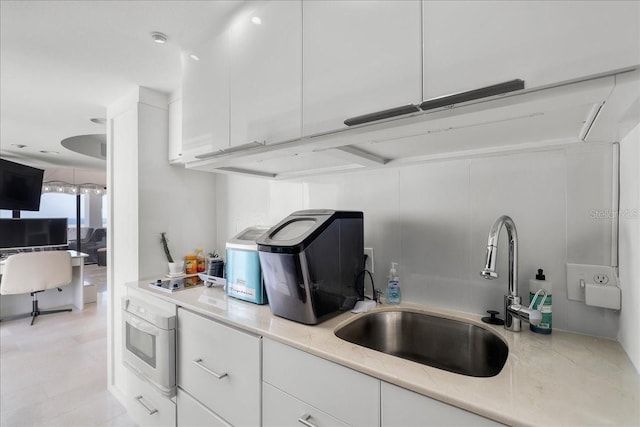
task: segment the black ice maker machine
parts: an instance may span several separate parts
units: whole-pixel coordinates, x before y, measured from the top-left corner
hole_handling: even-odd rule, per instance
[[[346,310],[350,310],[363,295],[363,280],[364,258],[363,213],[351,211],[317,210],[304,210],[292,213],[257,239],[258,252],[271,312],[275,315],[306,324],[317,324]]]

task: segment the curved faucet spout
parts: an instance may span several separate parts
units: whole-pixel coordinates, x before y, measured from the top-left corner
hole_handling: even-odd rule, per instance
[[[502,215],[493,224],[490,229],[488,238],[486,260],[484,269],[480,272],[481,276],[487,279],[494,279],[499,277],[496,271],[496,264],[498,243],[500,232],[503,226],[507,230],[509,245],[509,267],[508,290],[508,294],[514,297],[518,296],[517,273],[518,245],[518,240],[516,228],[514,221],[508,215]]]

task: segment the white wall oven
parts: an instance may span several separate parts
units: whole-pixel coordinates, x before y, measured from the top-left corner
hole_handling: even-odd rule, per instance
[[[125,342],[123,349],[123,359],[126,366],[139,376],[151,384],[163,394],[169,396],[175,396],[176,382],[176,314],[164,310],[146,302],[126,296],[123,301],[123,334]]]

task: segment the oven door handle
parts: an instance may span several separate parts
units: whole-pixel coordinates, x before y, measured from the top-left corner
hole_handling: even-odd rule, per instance
[[[148,412],[148,415],[152,415],[158,412],[158,410],[154,408],[151,408],[143,402],[143,396],[141,395],[139,395],[135,397],[135,400],[139,402]]]
[[[226,373],[219,374],[213,371],[206,367],[202,364],[203,360],[202,358],[198,358],[198,359],[193,360],[193,363],[201,369],[217,378],[217,379],[221,379],[228,376],[228,374]]]
[[[126,320],[132,327],[143,332],[151,335],[158,336],[161,330],[145,321],[140,320],[128,313]]]

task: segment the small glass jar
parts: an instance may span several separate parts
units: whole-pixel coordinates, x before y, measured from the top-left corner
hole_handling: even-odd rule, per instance
[[[196,254],[189,254],[185,256],[185,273],[188,274],[193,274],[197,273],[198,258]]]

